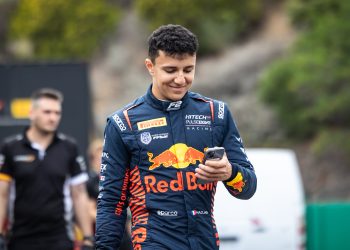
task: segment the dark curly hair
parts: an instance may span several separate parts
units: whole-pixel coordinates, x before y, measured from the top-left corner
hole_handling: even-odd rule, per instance
[[[171,56],[188,54],[192,55],[196,54],[199,46],[197,37],[190,31],[184,27],[180,25],[169,24],[167,25],[162,25],[152,33],[148,39],[149,48],[148,55],[152,62],[155,63],[155,59],[159,56],[159,50],[163,50],[166,54]]]

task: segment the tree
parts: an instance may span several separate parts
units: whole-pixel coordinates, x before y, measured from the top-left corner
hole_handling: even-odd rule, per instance
[[[350,2],[339,0],[293,0],[291,4],[292,19],[295,25],[300,28],[303,32],[299,40],[290,52],[288,56],[273,64],[267,71],[262,81],[261,92],[263,99],[274,107],[290,135],[302,140],[308,138],[317,138],[314,142],[316,149],[321,145],[326,145],[326,141],[332,145],[332,138],[346,136],[350,134],[350,70],[350,40],[348,36],[350,32]],[[350,144],[349,140],[343,140],[343,146],[338,145],[340,150],[350,149]]]
[[[135,7],[142,18],[146,20],[150,30],[153,30],[161,25],[170,23],[183,25],[191,30],[198,35],[200,43],[200,53],[204,54],[217,52],[224,48],[229,43],[235,40],[240,35],[250,27],[258,23],[262,16],[263,12],[263,1],[259,0],[236,1],[226,0],[218,0],[214,1],[210,0],[175,0],[149,0],[145,1],[141,0],[135,0]]]
[[[111,31],[116,25],[117,20],[120,16],[120,12],[117,7],[109,4],[104,0],[77,0],[73,1],[59,0],[21,0],[11,19],[9,33],[10,41],[23,40],[27,40],[32,43],[34,52],[33,57],[39,59],[85,59],[90,56],[107,33]]]

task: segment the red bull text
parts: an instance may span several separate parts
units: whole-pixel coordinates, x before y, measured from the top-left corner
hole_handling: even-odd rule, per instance
[[[176,192],[185,190],[194,190],[199,189],[203,191],[208,190],[213,190],[214,186],[214,182],[204,184],[200,184],[196,183],[196,179],[197,179],[194,172],[187,172],[183,173],[181,172],[177,172],[177,178],[173,180],[168,181],[164,180],[157,180],[157,178],[153,175],[148,175],[144,177],[144,180],[146,188],[146,192],[148,193],[152,192],[153,193],[164,193],[169,191],[170,190]]]

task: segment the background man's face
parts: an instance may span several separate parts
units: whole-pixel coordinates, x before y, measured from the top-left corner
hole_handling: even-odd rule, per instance
[[[155,97],[161,100],[176,101],[181,100],[191,86],[194,78],[195,71],[196,55],[192,56],[188,54],[173,57],[166,55],[163,51],[159,51],[159,56],[155,59],[155,63],[152,63],[150,59],[146,59],[146,66],[150,73],[153,81],[152,92]]]
[[[39,100],[35,101],[35,102],[32,107],[30,114],[31,125],[33,126],[41,132],[46,133],[52,133],[56,131],[60,121],[61,117],[61,103],[58,101],[53,99],[47,98],[40,98]]]

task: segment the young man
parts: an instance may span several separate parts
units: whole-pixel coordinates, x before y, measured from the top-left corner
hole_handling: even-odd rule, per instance
[[[40,89],[32,95],[32,104],[30,112],[30,125],[23,134],[5,140],[0,149],[0,224],[2,226],[7,215],[8,200],[11,182],[14,181],[15,192],[14,209],[13,214],[14,218],[8,246],[8,250],[20,250],[24,249],[33,250],[73,250],[73,239],[71,223],[72,216],[70,208],[71,204],[69,194],[71,196],[75,210],[75,215],[86,238],[83,249],[92,249],[92,230],[87,208],[88,200],[85,188],[85,182],[88,178],[84,161],[79,154],[75,143],[64,135],[56,132],[61,118],[61,106],[63,99],[62,94],[56,90],[50,89]],[[4,228],[0,227],[0,234]]]
[[[189,91],[194,78],[198,42],[196,36],[184,27],[177,25],[166,25],[155,30],[149,38],[149,58],[144,62],[152,78],[152,83],[147,93],[126,107],[110,116],[107,121],[104,149],[101,167],[100,192],[98,201],[96,241],[97,249],[117,249],[122,239],[126,214],[126,208],[129,204],[132,214],[132,237],[134,249],[196,249],[219,249],[219,240],[213,216],[214,195],[218,181],[222,181],[230,193],[236,198],[245,199],[252,197],[256,189],[256,178],[253,167],[244,152],[242,141],[226,104]],[[216,146],[224,147],[226,153],[220,161],[208,160],[202,164],[205,149]],[[209,182],[199,185],[198,179]]]

